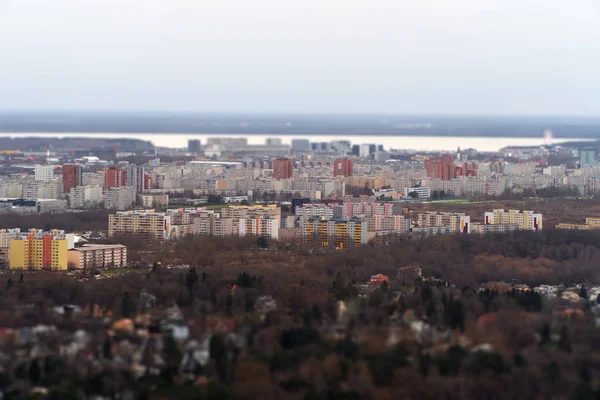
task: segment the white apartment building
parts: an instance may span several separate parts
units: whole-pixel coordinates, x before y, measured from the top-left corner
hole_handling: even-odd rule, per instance
[[[96,207],[103,203],[104,200],[102,186],[98,185],[92,186],[79,186],[71,189],[69,195],[69,207],[73,209],[78,209],[91,208]]]
[[[487,234],[488,233],[504,233],[518,230],[520,229],[518,224],[483,224],[475,223],[471,225],[471,233]]]
[[[429,187],[406,187],[408,188],[404,188],[404,198],[409,198],[411,197],[411,193],[416,193],[418,198],[421,199],[431,198],[431,188]]]
[[[390,217],[382,215],[373,215],[367,219],[369,232],[386,231],[395,231],[402,234],[407,234],[410,230],[410,219],[406,218],[401,215],[395,215]]]
[[[502,225],[511,224],[517,224],[521,230],[526,230],[537,231],[542,230],[542,214],[537,214],[532,211],[524,210],[525,211],[511,210],[506,211],[502,209],[497,209],[490,212],[486,212],[484,215],[484,223],[487,225],[504,224]]]
[[[22,183],[10,182],[0,184],[0,198],[10,198],[14,199],[23,197],[23,187]]]
[[[418,220],[417,220],[419,228],[434,227],[442,227],[446,226],[450,228],[451,232],[457,232],[470,233],[470,217],[465,215],[464,213],[457,213],[443,212],[439,213],[435,212],[427,212],[425,213],[418,214]]]
[[[106,191],[105,196],[105,206],[107,209],[126,210],[131,208],[134,206],[136,198],[135,188],[131,187],[116,187],[110,189]]]
[[[335,206],[324,204],[305,204],[300,207],[297,207],[295,211],[295,215],[299,217],[304,217],[308,218],[313,217],[319,217],[323,219],[330,219],[334,217],[334,212]]]
[[[280,223],[278,219],[261,217],[257,217],[253,218],[239,219],[239,236],[248,236],[252,235],[269,237],[277,240],[279,237],[279,229]]]
[[[35,165],[34,172],[36,181],[51,182],[54,178],[54,166],[48,165]]]

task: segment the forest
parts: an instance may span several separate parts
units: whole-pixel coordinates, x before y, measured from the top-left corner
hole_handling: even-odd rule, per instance
[[[68,373],[45,385],[51,389],[47,398],[68,398],[73,392],[116,397],[131,389],[141,398],[346,399],[444,398],[449,399],[562,398],[597,399],[600,370],[596,299],[588,299],[585,288],[600,283],[597,270],[599,234],[592,232],[552,231],[533,233],[522,231],[499,235],[458,235],[375,244],[353,249],[335,250],[247,238],[216,238],[188,237],[173,243],[147,243],[131,237],[111,240],[130,240],[132,257],[140,259],[136,268],[119,271],[89,271],[69,273],[3,271],[0,275],[0,316],[4,329],[55,323],[54,306],[68,304],[80,306],[86,316],[96,306],[111,320],[136,317],[141,312],[142,290],[154,296],[156,311],[178,305],[194,337],[201,338],[211,318],[232,318],[247,343],[241,351],[217,332],[212,334],[210,364],[195,372],[207,380],[196,384],[175,371],[183,359],[184,345],[167,341],[156,349],[168,361],[157,377],[135,380],[110,363],[99,369],[80,359],[65,360]],[[519,282],[527,285],[584,283],[578,305],[547,299],[532,291],[480,289],[480,284],[492,281]],[[0,360],[5,372],[0,375],[0,389],[19,399],[23,384],[31,385],[43,375],[38,370],[25,372]],[[91,329],[99,360],[112,357],[107,341],[116,340],[97,321],[61,321],[60,330]],[[421,266],[424,276],[407,282],[396,279],[402,267]],[[391,280],[364,292],[362,286],[375,273],[387,274]],[[257,319],[262,296],[272,296],[278,308]],[[338,301],[346,303],[343,312]]]

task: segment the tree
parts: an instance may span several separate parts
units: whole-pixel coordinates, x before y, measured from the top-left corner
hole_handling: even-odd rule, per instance
[[[185,279],[186,285],[191,294],[192,293],[194,285],[198,280],[198,275],[195,267],[191,267],[186,275]]]
[[[408,196],[412,199],[418,199],[419,197],[419,195],[417,191],[410,191],[408,194]]]
[[[257,247],[261,249],[268,249],[269,245],[268,239],[264,236],[260,236],[257,240]]]
[[[572,348],[570,336],[567,326],[566,325],[561,328],[558,346],[560,350],[570,353],[572,350]]]
[[[12,279],[10,278],[9,278],[6,284],[6,288],[7,290],[11,288],[13,285]]]
[[[388,289],[388,285],[387,281],[385,281],[381,284],[380,288],[383,293],[386,293]]]
[[[122,317],[127,318],[132,318],[135,307],[132,299],[128,292],[125,292],[122,303],[121,312]]]
[[[215,363],[216,369],[220,379],[224,381],[227,377],[227,350],[223,338],[219,335],[213,335],[210,341],[210,357]]]
[[[460,328],[461,331],[464,331],[465,323],[465,315],[463,303],[458,300],[450,299],[447,304],[444,311],[444,320],[445,324],[449,326],[453,329]]]
[[[22,272],[20,275],[19,283],[21,283],[19,284],[23,283],[24,279],[24,276]]]
[[[585,287],[585,285],[582,285],[580,290],[579,293],[579,297],[584,298],[582,299],[587,299],[588,295],[587,290]]]

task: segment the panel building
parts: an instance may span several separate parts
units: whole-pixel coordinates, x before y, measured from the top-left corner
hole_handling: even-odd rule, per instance
[[[349,177],[353,176],[354,169],[353,160],[348,158],[341,158],[335,160],[334,165],[333,176],[340,176]]]
[[[279,158],[273,161],[273,175],[274,179],[288,179],[293,178],[294,164],[292,159],[286,158]]]
[[[318,219],[311,219],[303,226],[303,239],[305,242],[314,243],[324,246],[333,246],[341,248],[352,246],[356,246],[367,243],[368,239],[368,222],[357,219],[352,219],[348,221],[340,220],[331,220],[325,221]]]
[[[51,182],[54,178],[54,166],[50,165],[35,165],[34,170],[34,176],[36,181]]]
[[[119,244],[100,245],[94,244],[86,244],[86,245],[69,250],[67,256],[69,268],[77,269],[102,268],[123,267],[127,265],[127,247]]]
[[[114,167],[104,168],[104,188],[108,189],[116,187],[122,187],[126,186],[127,179],[126,175],[126,171],[120,168]]]
[[[59,270],[66,270],[68,266],[67,260],[68,240],[59,236],[54,236],[50,234],[44,234],[40,235],[31,233],[25,238],[14,239],[10,241],[9,252],[9,265],[10,269],[36,269]]]
[[[427,212],[419,214],[417,220],[419,228],[448,227],[452,233],[453,232],[470,233],[470,217],[465,215],[464,213],[436,212]]]
[[[265,236],[277,240],[279,237],[279,227],[280,223],[279,219],[257,216],[253,218],[239,219],[239,236],[249,236],[253,235],[258,236]]]
[[[528,211],[510,210],[506,211],[502,209],[497,209],[490,212],[486,212],[484,215],[484,224],[488,225],[501,224],[517,224],[521,230],[526,230],[537,231],[542,230],[543,225],[542,222],[542,214],[537,214],[532,211]]]
[[[66,164],[62,166],[63,193],[70,193],[71,189],[82,185],[83,174],[83,170],[81,166],[74,164]]]

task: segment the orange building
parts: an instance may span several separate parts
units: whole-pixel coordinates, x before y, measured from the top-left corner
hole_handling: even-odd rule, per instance
[[[273,166],[273,175],[274,179],[288,179],[293,178],[293,174],[294,166],[293,160],[286,158],[279,158],[274,161]]]

